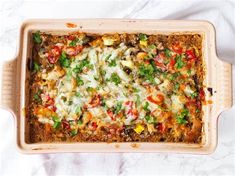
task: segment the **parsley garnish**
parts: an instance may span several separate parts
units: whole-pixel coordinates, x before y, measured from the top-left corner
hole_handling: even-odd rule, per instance
[[[141,33],[140,35],[139,33],[139,39],[142,41],[147,41],[148,38],[147,35]]]
[[[178,69],[182,68],[185,64],[182,59],[182,55],[179,56],[178,54],[175,59],[176,60],[176,64],[175,65],[177,69]]]
[[[110,79],[108,80],[112,82],[116,84],[114,85],[117,85],[121,83],[121,80],[117,73],[112,73]]]
[[[59,60],[62,67],[64,67],[68,68],[70,65],[70,61],[68,57],[67,59],[66,53],[63,51],[61,55]]]
[[[35,43],[40,44],[42,41],[40,34],[40,32],[38,31],[35,33],[33,33],[33,39]]]
[[[189,113],[188,109],[184,108],[180,114],[179,112],[176,116],[176,119],[179,124],[186,124],[187,123],[187,119],[186,118],[188,117]]]

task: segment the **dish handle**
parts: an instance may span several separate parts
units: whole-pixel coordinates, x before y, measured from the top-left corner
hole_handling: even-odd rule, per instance
[[[228,109],[232,107],[232,65],[229,63],[223,61],[218,58],[217,59],[216,80],[218,95],[217,99],[218,103],[218,112],[219,114],[223,111]]]
[[[0,63],[0,103],[0,107],[7,110],[11,112],[12,111],[15,109],[16,103],[15,105],[16,97],[16,90],[15,92],[16,86],[16,63],[17,59],[14,59],[14,60],[3,62]]]

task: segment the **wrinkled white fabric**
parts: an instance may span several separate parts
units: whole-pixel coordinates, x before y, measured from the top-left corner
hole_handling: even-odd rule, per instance
[[[219,123],[219,140],[217,149],[213,154],[208,156],[204,155],[200,156],[195,155],[173,154],[158,154],[154,153],[146,154],[142,153],[134,154],[113,154],[93,153],[89,154],[85,153],[80,154],[76,153],[29,155],[22,154],[17,151],[15,145],[15,131],[14,120],[7,111],[0,110],[0,176],[16,175],[20,176],[37,175],[108,175],[192,175],[233,175],[235,172],[235,131],[234,125],[235,107],[223,113],[220,118]],[[22,21],[29,18],[131,18],[154,19],[188,19],[207,20],[214,24],[216,29],[217,49],[219,57],[228,61],[235,63],[235,1],[207,1],[199,0],[191,1],[187,0],[171,1],[167,0],[157,1],[152,0],[124,1],[81,1],[77,2],[73,1],[58,0],[53,1],[45,0],[39,1],[7,0],[0,0],[0,47],[1,59],[10,59],[14,57],[16,49],[18,45],[18,31]]]

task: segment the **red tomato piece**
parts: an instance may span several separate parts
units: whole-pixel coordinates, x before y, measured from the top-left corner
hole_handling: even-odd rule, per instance
[[[55,64],[58,60],[61,53],[61,51],[60,47],[56,46],[53,46],[53,47],[48,54],[48,60],[51,64]]]
[[[107,113],[109,117],[113,120],[117,120],[116,119],[112,110],[108,109],[110,110],[107,110]]]
[[[176,62],[174,59],[171,59],[168,65],[169,68],[172,69],[173,69]]]
[[[188,59],[192,61],[196,61],[197,59],[195,55],[194,50],[187,50],[186,53]]]
[[[98,126],[97,123],[98,122],[92,122],[91,125],[94,131],[95,130],[96,130]]]
[[[101,97],[98,93],[97,95],[93,96],[90,102],[89,103],[92,108],[99,106],[101,103]]]
[[[158,94],[155,96],[152,95],[147,97],[147,100],[155,104],[159,104],[163,102],[164,100],[164,96],[160,94]]]
[[[64,120],[63,119],[62,124],[63,128],[68,129],[70,129],[70,125],[68,121]]]
[[[199,92],[199,96],[201,100],[205,100],[205,93],[202,87]]]
[[[82,51],[83,48],[84,47],[79,45],[74,47],[72,46],[70,46],[66,48],[66,53],[70,56],[75,56]]]
[[[179,54],[182,54],[182,50],[183,50],[181,46],[180,47],[179,43],[175,43],[177,44],[172,45],[172,49],[175,50],[173,51]]]
[[[166,128],[164,124],[163,123],[159,123],[158,126],[158,130],[162,133],[164,133]]]

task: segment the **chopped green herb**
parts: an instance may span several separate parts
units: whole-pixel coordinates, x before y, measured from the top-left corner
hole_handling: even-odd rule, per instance
[[[84,59],[81,61],[80,62],[73,70],[75,73],[81,73],[82,72],[84,67],[91,68],[92,68],[92,64],[91,66],[90,63],[88,59]]]
[[[141,91],[140,90],[134,87],[133,86],[133,91],[137,93],[137,92]]]
[[[187,70],[187,74],[190,75],[191,75],[191,70]]]
[[[164,51],[165,54],[167,58],[170,58],[172,56],[171,52],[172,51],[166,48]]]
[[[80,39],[76,38],[70,42],[69,45],[70,46],[76,46],[77,42],[79,42],[79,40]]]
[[[192,93],[189,95],[193,98],[197,97],[198,95],[198,93],[196,92]]]
[[[81,97],[81,94],[78,92],[77,91],[75,95],[78,97]]]
[[[59,122],[55,121],[53,125],[54,130],[55,129],[58,129],[60,127],[61,123],[62,122]]]
[[[88,86],[86,89],[86,91],[90,92],[94,90],[94,88]]]
[[[122,102],[118,102],[115,108],[115,109],[114,113],[117,114],[119,113],[122,108]]]
[[[84,81],[78,76],[77,75],[76,80],[78,85],[84,85]]]
[[[105,57],[105,61],[108,61],[112,55],[110,54]]]
[[[83,123],[82,119],[79,119],[77,123],[78,125],[82,125]]]
[[[40,67],[38,63],[36,62],[34,62],[33,65],[33,70],[37,72],[40,70]]]
[[[116,84],[114,85],[117,85],[121,83],[121,80],[117,73],[112,73],[110,79],[108,80],[112,82]]]
[[[68,68],[70,65],[70,61],[67,57],[65,52],[63,51],[61,55],[59,60],[62,67],[64,67]]]
[[[143,108],[145,111],[149,111],[148,107],[149,105],[149,103],[147,102],[145,102],[145,106],[144,104]]]
[[[184,108],[180,114],[179,112],[176,116],[177,123],[182,124],[186,124],[187,123],[187,119],[186,118],[188,117],[189,113],[188,109]]]
[[[156,119],[149,115],[146,115],[145,117],[146,121],[150,124],[152,124],[156,123]]]
[[[54,122],[60,122],[61,121],[59,117],[57,116],[53,116],[52,119]]]
[[[139,39],[142,41],[147,41],[148,38],[147,35],[141,33],[140,35],[139,33]]]
[[[151,64],[145,65],[146,64],[141,64],[139,68],[139,72],[140,76],[141,76],[150,81],[150,82],[154,82],[154,76],[153,72],[154,74],[154,69],[152,65]]]
[[[116,60],[114,59],[115,60],[111,60],[111,62],[109,64],[110,67],[114,67],[118,64],[116,64]]]
[[[73,136],[77,135],[78,131],[79,130],[75,129],[71,131],[70,134],[72,136]]]
[[[61,121],[59,117],[55,116],[52,117],[52,118],[54,122],[53,128],[55,129],[59,128],[60,124],[61,126]]]
[[[76,115],[77,114],[79,113],[80,115],[81,111],[81,107],[78,106],[75,111]]]
[[[178,84],[180,83],[175,83],[174,88],[174,90],[178,91],[176,90],[178,90],[180,85]]]
[[[196,113],[199,113],[201,111],[198,109],[196,109]]]
[[[34,100],[38,102],[38,103],[42,102],[40,94],[42,93],[38,92],[34,94]]]
[[[178,69],[181,69],[185,64],[182,59],[182,55],[179,56],[178,54],[175,59],[176,61],[175,67]]]
[[[33,33],[33,39],[35,43],[40,44],[42,41],[40,34],[40,32],[38,31],[35,33]]]

